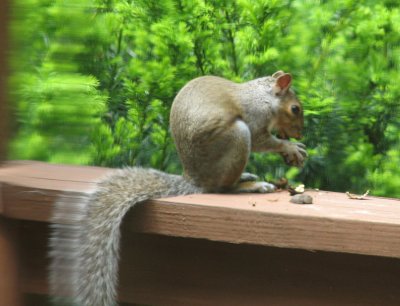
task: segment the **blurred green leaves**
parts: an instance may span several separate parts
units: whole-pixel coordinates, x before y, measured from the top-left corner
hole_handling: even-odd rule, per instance
[[[269,179],[286,176],[293,181],[301,181],[308,186],[331,190],[362,192],[369,188],[373,194],[400,197],[399,147],[400,49],[400,5],[390,1],[357,0],[320,1],[283,0],[279,1],[249,0],[226,1],[222,0],[110,0],[15,0],[12,33],[15,44],[11,57],[13,69],[10,85],[17,115],[17,132],[11,145],[10,158],[36,159],[54,162],[79,163],[107,166],[141,165],[154,167],[173,172],[180,172],[180,166],[169,131],[169,110],[174,97],[186,82],[200,75],[213,74],[241,82],[270,74],[280,69],[291,72],[294,76],[294,88],[304,104],[306,121],[304,141],[309,149],[309,159],[302,170],[286,167],[279,156],[268,154],[253,154],[247,169]]]
[[[10,154],[13,159],[35,159],[53,162],[88,163],[92,160],[91,151],[91,136],[101,123],[101,114],[105,112],[105,105],[106,97],[98,91],[99,82],[97,78],[80,72],[80,65],[75,59],[87,48],[85,39],[90,32],[89,22],[83,8],[79,7],[79,1],[15,1],[14,8],[14,17],[11,24],[15,50],[11,56],[13,74],[10,79],[11,96],[16,103],[17,134],[11,144]]]

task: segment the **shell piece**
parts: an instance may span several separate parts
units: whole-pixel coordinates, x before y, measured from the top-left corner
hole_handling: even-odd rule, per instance
[[[366,199],[367,195],[369,194],[369,190],[368,190],[362,195],[358,195],[352,194],[348,192],[346,192],[346,195],[351,199],[363,200]]]
[[[298,194],[291,197],[290,202],[296,204],[311,204],[313,203],[313,199],[310,195],[304,194]]]

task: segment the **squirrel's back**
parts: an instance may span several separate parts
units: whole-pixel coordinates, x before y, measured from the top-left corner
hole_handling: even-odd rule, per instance
[[[194,141],[212,140],[212,138],[217,136],[220,129],[224,129],[238,118],[242,118],[243,112],[239,102],[236,98],[239,84],[233,82],[220,77],[212,76],[203,76],[190,81],[178,93],[171,108],[170,117],[171,130],[178,149],[183,145],[183,141],[186,143]]]

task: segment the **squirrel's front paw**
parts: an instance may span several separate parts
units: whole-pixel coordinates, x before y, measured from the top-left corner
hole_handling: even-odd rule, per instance
[[[308,155],[306,150],[306,146],[304,144],[296,142],[291,142],[287,141],[284,146],[284,150],[281,154],[284,159],[285,163],[289,165],[298,167],[302,167],[305,159]]]

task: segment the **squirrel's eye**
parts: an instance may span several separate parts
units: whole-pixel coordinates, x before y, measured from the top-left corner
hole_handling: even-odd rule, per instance
[[[300,113],[300,107],[296,105],[292,105],[291,108],[292,113],[296,115]]]

